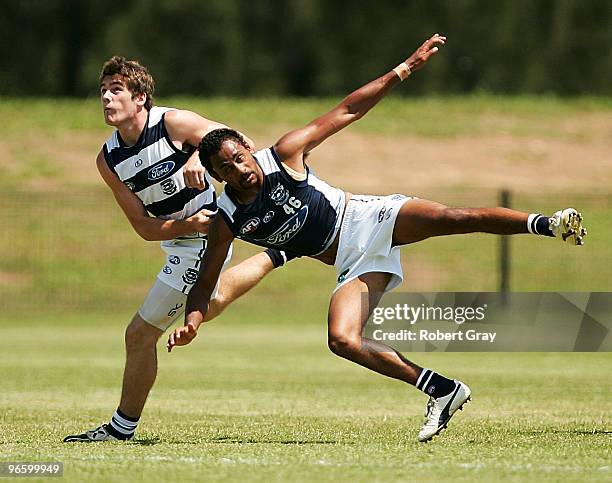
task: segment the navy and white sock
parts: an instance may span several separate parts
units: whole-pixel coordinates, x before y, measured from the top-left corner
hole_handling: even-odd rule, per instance
[[[527,224],[527,228],[530,234],[541,235],[551,237],[555,237],[549,226],[549,217],[539,214],[535,213],[529,215]]]
[[[448,395],[454,390],[456,385],[454,381],[443,376],[431,370],[432,369],[423,368],[421,373],[416,383],[416,387],[428,395],[436,399]]]
[[[119,439],[128,439],[132,437],[137,429],[139,418],[133,418],[123,414],[118,408],[113,415],[107,429],[110,434]]]
[[[298,255],[288,252],[282,250],[278,250],[273,248],[269,248],[264,251],[270,258],[273,264],[274,268],[277,268],[284,265],[284,264],[293,259],[298,257]]]

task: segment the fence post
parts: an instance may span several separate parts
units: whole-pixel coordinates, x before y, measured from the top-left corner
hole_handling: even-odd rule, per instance
[[[500,237],[500,281],[499,290],[501,293],[501,301],[503,306],[507,306],[508,302],[508,294],[510,290],[510,236],[502,235]],[[511,194],[509,190],[503,189],[500,193],[500,207],[511,208]]]

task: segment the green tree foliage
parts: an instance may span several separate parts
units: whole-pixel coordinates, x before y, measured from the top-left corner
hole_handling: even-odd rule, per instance
[[[593,94],[612,95],[612,8],[609,0],[360,0],[105,0],[3,0],[0,27],[3,40],[0,44],[0,95],[85,95],[94,93],[100,66],[110,55],[119,54],[141,60],[154,73],[160,94],[231,95],[339,95],[399,63],[419,42],[436,31],[448,35],[450,41],[439,58],[413,80],[413,88],[403,93],[459,93],[482,91],[497,93],[552,93],[560,95]]]

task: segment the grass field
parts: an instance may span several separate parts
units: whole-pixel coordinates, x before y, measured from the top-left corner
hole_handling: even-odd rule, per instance
[[[415,389],[369,372],[332,355],[325,347],[324,306],[308,312],[318,323],[268,322],[276,313],[269,306],[238,322],[235,316],[207,327],[193,346],[169,354],[160,351],[160,373],[135,442],[63,445],[61,436],[88,428],[108,418],[117,400],[122,366],[121,319],[72,317],[42,321],[26,320],[2,330],[0,361],[1,392],[0,397],[0,453],[2,461],[63,461],[66,481],[199,481],[203,480],[314,481],[425,481],[611,481],[610,398],[609,354],[416,354],[414,359],[471,383],[474,398],[451,423],[448,430],[426,445],[415,441],[427,397]]]
[[[414,361],[465,380],[474,390],[474,399],[441,436],[425,446],[415,442],[426,400],[422,393],[333,356],[326,348],[326,307],[334,282],[333,269],[312,260],[299,260],[274,273],[202,332],[195,345],[170,354],[160,353],[160,373],[144,415],[137,440],[126,444],[66,445],[59,442],[65,434],[90,428],[108,419],[118,400],[123,363],[122,330],[143,297],[164,260],[156,243],[145,243],[135,234],[100,181],[92,160],[110,131],[103,125],[97,101],[0,99],[4,135],[0,141],[0,301],[0,461],[64,461],[66,480],[80,481],[315,480],[612,481],[612,358],[609,353],[582,354],[413,354]],[[361,122],[319,148],[310,163],[322,178],[356,192],[413,194],[455,205],[496,205],[500,188],[512,189],[514,207],[547,213],[569,204],[582,209],[590,235],[582,250],[527,235],[511,239],[511,288],[516,291],[611,291],[612,227],[612,104],[610,99],[498,98],[479,96],[465,98],[387,99]],[[436,239],[402,249],[406,279],[399,291],[497,291],[498,237],[474,235]],[[306,122],[338,101],[281,99],[180,99],[163,100],[161,104],[190,108],[238,127],[264,146],[292,127]],[[237,242],[235,261],[257,251]]]

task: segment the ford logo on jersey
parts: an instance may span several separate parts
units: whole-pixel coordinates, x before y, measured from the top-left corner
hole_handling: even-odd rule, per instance
[[[174,161],[168,161],[161,163],[152,167],[148,170],[147,175],[148,180],[153,181],[160,179],[166,175],[171,172],[175,165]]]
[[[308,206],[306,205],[301,208],[298,213],[293,216],[274,233],[264,240],[271,245],[278,245],[286,243],[294,237],[300,230],[304,224],[308,214]]]

